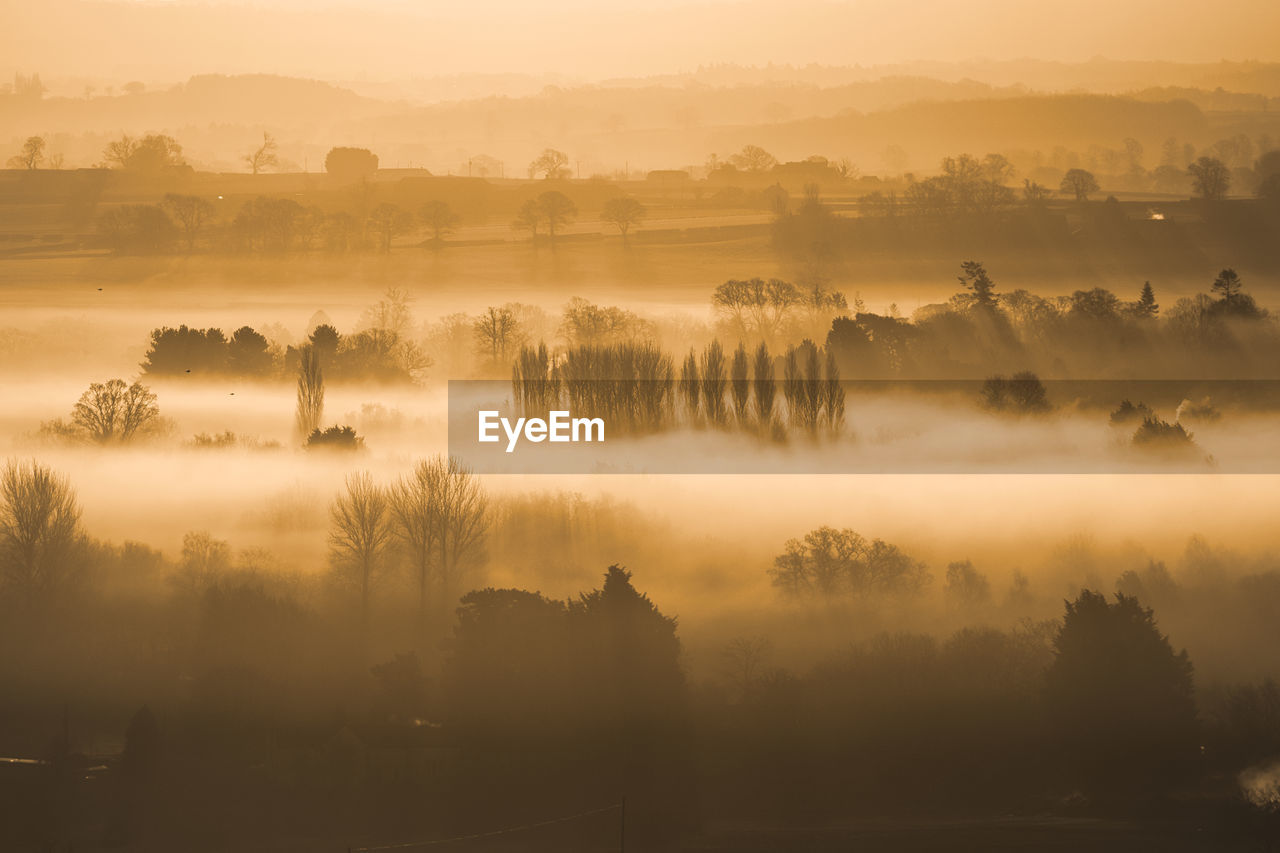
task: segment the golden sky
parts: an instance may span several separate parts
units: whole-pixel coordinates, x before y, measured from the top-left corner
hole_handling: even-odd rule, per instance
[[[47,77],[83,75],[164,83],[201,73],[273,72],[336,79],[390,79],[481,72],[557,73],[580,79],[686,71],[712,63],[870,65],[918,60],[953,61],[977,58],[1081,61],[1092,58],[1193,61],[1280,60],[1280,4],[1263,0],[1224,0],[1211,4],[1158,0],[1073,0],[1068,4],[1023,0],[855,0],[797,0],[594,2],[587,0],[470,0],[459,2],[252,0],[152,1],[46,0],[38,3],[0,0],[0,73],[39,71]]]

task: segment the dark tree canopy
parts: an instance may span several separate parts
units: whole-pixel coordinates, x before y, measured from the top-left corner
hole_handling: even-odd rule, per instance
[[[1055,656],[1046,678],[1047,701],[1063,748],[1071,757],[1084,783],[1102,788],[1132,784],[1160,784],[1174,781],[1170,774],[1187,767],[1198,753],[1197,725],[1191,664],[1185,651],[1175,652],[1167,637],[1158,629],[1152,609],[1143,606],[1134,598],[1118,593],[1111,602],[1100,592],[1083,590],[1075,601],[1067,601],[1062,626],[1054,642]]]

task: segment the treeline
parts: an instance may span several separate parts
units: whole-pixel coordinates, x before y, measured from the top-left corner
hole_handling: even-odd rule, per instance
[[[612,428],[628,432],[653,432],[682,425],[748,431],[783,440],[789,431],[803,434],[838,433],[843,426],[845,397],[833,356],[808,341],[788,347],[784,355],[774,356],[763,342],[750,353],[742,343],[728,357],[716,339],[699,352],[691,348],[681,363],[677,376],[673,357],[652,343],[580,344],[554,354],[545,344],[523,347],[513,365],[513,400],[526,416],[543,416],[556,407],[607,419]]]
[[[98,543],[84,536],[71,484],[38,464],[10,464],[0,477],[0,669],[13,692],[37,709],[14,711],[4,736],[6,748],[80,774],[108,809],[64,812],[64,825],[121,839],[183,837],[212,819],[191,803],[213,804],[223,829],[254,825],[244,802],[310,804],[309,829],[334,836],[354,831],[332,813],[383,826],[388,813],[420,816],[423,790],[455,812],[493,815],[516,801],[542,815],[580,797],[594,806],[626,791],[633,831],[656,841],[714,819],[812,820],[900,812],[937,815],[960,804],[1021,814],[1197,808],[1201,827],[1241,833],[1275,801],[1264,786],[1237,787],[1239,772],[1269,758],[1279,745],[1277,687],[1255,674],[1277,666],[1273,651],[1254,649],[1249,672],[1212,688],[1197,681],[1184,643],[1214,662],[1208,682],[1241,663],[1230,642],[1252,645],[1265,631],[1277,591],[1275,561],[1249,562],[1192,544],[1182,579],[1155,563],[1120,575],[1114,597],[1095,589],[1073,592],[1058,618],[991,628],[990,584],[968,560],[950,564],[946,575],[956,618],[989,626],[921,632],[860,630],[886,602],[905,595],[918,612],[919,563],[887,543],[821,527],[784,551],[833,596],[776,610],[793,616],[768,634],[721,635],[694,674],[682,649],[679,623],[620,566],[610,566],[601,584],[565,601],[520,588],[463,588],[446,543],[476,515],[455,470],[435,459],[385,488],[357,475],[334,501],[330,523],[331,565],[325,575],[291,575],[263,551],[240,552],[209,534],[189,533],[174,562],[144,545]],[[22,811],[59,790],[55,774],[5,778],[3,837],[29,844],[48,828]],[[382,561],[401,540],[411,556],[425,542],[428,599],[407,602]],[[811,659],[778,663],[774,655],[815,622],[826,621],[857,641]],[[119,756],[87,756],[75,739],[91,720],[125,735]],[[40,548],[23,550],[21,521],[39,504]],[[109,686],[91,678],[105,658],[116,662]],[[414,612],[408,632],[396,628],[398,609]],[[1237,617],[1224,636],[1221,612]]]
[[[225,376],[249,379],[271,379],[292,378],[300,367],[302,347],[292,345],[281,347],[247,325],[236,330],[229,339],[219,328],[198,329],[183,326],[155,328],[141,366],[145,375],[158,377],[199,376]],[[329,323],[316,326],[302,346],[314,347],[321,360],[327,378],[339,381],[409,382],[430,363],[416,343],[403,337],[393,328],[372,328],[344,335]]]

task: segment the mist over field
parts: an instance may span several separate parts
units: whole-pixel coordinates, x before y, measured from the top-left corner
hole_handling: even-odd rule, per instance
[[[60,0],[0,12],[0,379],[0,849],[24,851],[582,850],[1269,849],[1278,841],[1280,543],[1274,521],[1280,482],[1280,66],[1272,7],[1246,0],[1195,10],[1140,0],[1059,8],[1010,3],[845,3],[471,4],[148,3]],[[604,443],[476,442],[477,409],[491,406],[513,424],[563,411],[604,423]]]

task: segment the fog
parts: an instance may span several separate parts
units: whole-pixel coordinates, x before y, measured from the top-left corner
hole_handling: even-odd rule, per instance
[[[1016,4],[720,3],[481,5],[58,2],[0,11],[0,126],[0,705],[0,848],[19,850],[535,850],[1267,849],[1274,845],[1280,725],[1280,545],[1274,520],[1280,472],[1280,66],[1272,7],[1242,0],[1195,11],[1139,0],[1060,9]],[[480,409],[509,418],[600,417],[604,442],[481,444]]]

